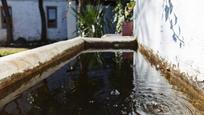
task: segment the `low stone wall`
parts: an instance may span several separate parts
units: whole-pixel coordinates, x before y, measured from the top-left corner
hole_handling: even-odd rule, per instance
[[[30,50],[11,55],[0,58],[0,93],[1,93],[0,97],[4,96],[2,92],[10,92],[10,90],[15,90],[16,84],[14,86],[10,87],[12,85],[17,82],[19,83],[24,81],[22,80],[25,79],[29,79],[35,75],[33,74],[37,74],[50,66],[54,63],[60,62],[60,59],[66,56],[66,57],[71,58],[82,50],[83,50],[84,46],[84,40],[79,37],[74,39],[66,41],[59,42],[49,45]]]

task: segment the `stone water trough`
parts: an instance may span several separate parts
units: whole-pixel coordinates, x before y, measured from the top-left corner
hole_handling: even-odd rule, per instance
[[[186,79],[185,80],[186,76],[181,72],[172,68],[169,64],[165,62],[158,56],[151,51],[146,48],[140,43],[138,43],[136,37],[126,36],[127,37],[116,35],[106,35],[101,38],[89,38],[77,37],[69,40],[63,41],[48,45],[18,53],[0,58],[0,109],[6,104],[17,97],[23,92],[31,87],[40,81],[41,81],[50,75],[63,66],[63,62],[69,61],[73,59],[81,53],[88,50],[92,51],[95,49],[100,49],[104,50],[111,49],[124,49],[137,50],[139,45],[139,51],[145,56],[147,60],[161,72],[171,84],[177,87],[181,91],[191,98],[191,103],[200,110],[204,111],[203,105],[204,103],[204,93],[202,89],[196,85]]]
[[[100,38],[87,38],[77,37],[70,40],[58,42],[56,43],[44,46],[30,50],[11,55],[0,58],[0,99],[2,99],[9,95],[11,95],[11,97],[15,97],[16,95],[21,93],[24,89],[23,89],[17,91],[19,92],[11,94],[11,92],[13,92],[22,87],[22,85],[25,85],[25,82],[28,81],[37,76],[42,76],[41,74],[46,70],[51,67],[59,64],[64,61],[69,60],[80,53],[81,52],[88,49],[137,49],[137,42],[135,38],[133,37],[129,37],[113,36],[107,35]],[[9,99],[9,98],[2,101],[0,103],[0,105],[3,105],[7,103]]]

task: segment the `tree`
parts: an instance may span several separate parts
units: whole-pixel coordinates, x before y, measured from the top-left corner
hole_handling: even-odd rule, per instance
[[[47,42],[47,28],[46,19],[45,12],[43,6],[43,0],[38,0],[39,5],[37,6],[39,6],[39,10],[41,19],[41,41],[43,42]]]
[[[7,0],[1,0],[3,9],[4,17],[5,15],[6,25],[7,35],[7,39],[6,43],[7,45],[12,42],[13,42],[13,30],[12,19],[11,12],[9,10],[8,3],[7,5]]]
[[[80,0],[76,1],[78,2],[78,9],[77,10],[79,14],[81,12],[81,8],[84,4],[84,0]]]

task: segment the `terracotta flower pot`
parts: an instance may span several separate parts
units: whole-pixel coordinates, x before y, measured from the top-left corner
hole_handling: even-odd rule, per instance
[[[122,28],[122,36],[132,36],[133,34],[133,21],[125,21],[124,23],[123,21]]]

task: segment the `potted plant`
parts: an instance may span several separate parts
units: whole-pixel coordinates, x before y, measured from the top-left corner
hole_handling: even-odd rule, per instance
[[[133,0],[128,3],[127,4],[125,8],[125,19],[123,23],[122,24],[122,35],[125,36],[132,36],[133,32],[133,20],[132,19],[133,15],[133,11],[135,4],[135,3]]]
[[[122,0],[119,0],[117,3],[117,4],[114,10],[115,14],[115,18],[114,22],[116,23],[116,29],[117,33],[122,33],[123,36],[132,36],[133,32],[133,19],[132,21],[133,14],[133,10],[135,5],[135,1],[134,0],[130,0],[127,4],[126,2],[126,6],[125,4],[124,6]]]

